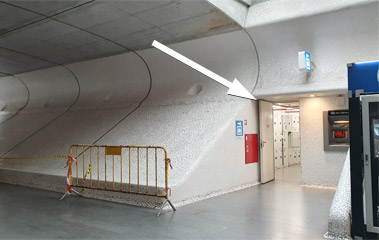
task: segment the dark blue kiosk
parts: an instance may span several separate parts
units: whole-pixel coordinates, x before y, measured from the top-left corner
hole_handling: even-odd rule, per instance
[[[379,180],[379,77],[379,61],[365,62],[348,64],[349,113],[350,135],[351,184],[352,224],[352,239],[379,239],[379,200],[378,196]]]

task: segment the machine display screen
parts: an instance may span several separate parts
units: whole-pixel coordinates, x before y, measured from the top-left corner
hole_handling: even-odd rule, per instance
[[[379,102],[373,102],[375,103],[370,103],[369,107],[370,111],[371,128],[370,139],[371,145],[370,143],[371,159],[371,173],[372,195],[373,221],[373,226],[379,227],[379,169],[379,113]]]
[[[345,130],[335,130],[334,133],[334,138],[347,138],[347,131]]]
[[[331,110],[324,114],[324,150],[329,151],[334,151],[339,149],[348,148],[350,140],[349,133],[349,123],[350,125],[349,119],[348,110]]]
[[[379,158],[379,121],[378,119],[374,119],[376,120],[373,120],[373,132],[374,148],[374,152],[375,158]]]

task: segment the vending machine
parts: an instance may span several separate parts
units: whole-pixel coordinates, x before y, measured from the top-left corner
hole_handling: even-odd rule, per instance
[[[379,199],[378,195],[379,189],[379,61],[348,64],[349,113],[350,153],[351,175],[352,223],[352,239],[379,239]]]
[[[370,95],[364,95],[361,97],[362,115],[363,146],[364,166],[364,171],[365,213],[365,217],[367,229],[368,232],[374,232],[379,233],[379,227],[378,223],[379,213],[379,203],[378,192],[379,180],[378,176],[379,156],[379,94],[374,94]]]

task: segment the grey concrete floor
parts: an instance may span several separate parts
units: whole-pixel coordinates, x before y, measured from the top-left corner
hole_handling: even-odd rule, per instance
[[[277,177],[276,181],[227,194],[178,208],[177,212],[166,212],[158,218],[155,217],[156,210],[86,198],[70,197],[62,202],[57,201],[62,194],[52,192],[4,184],[0,184],[0,239],[55,239],[59,238],[82,239],[260,239],[322,239],[323,234],[327,231],[328,212],[334,194],[334,190],[322,189],[317,189],[301,186],[301,168],[297,166],[277,171]]]

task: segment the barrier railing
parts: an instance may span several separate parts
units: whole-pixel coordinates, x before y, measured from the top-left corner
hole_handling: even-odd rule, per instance
[[[91,189],[118,192],[156,197],[166,198],[160,208],[157,215],[158,217],[167,202],[175,212],[176,210],[169,198],[168,177],[168,168],[172,168],[170,160],[167,156],[167,151],[163,147],[155,146],[118,146],[96,145],[71,145],[69,155],[66,165],[68,167],[67,178],[67,191],[60,200],[73,193],[82,196],[79,192],[71,187],[76,187],[84,189]],[[164,191],[160,188],[164,184]]]

